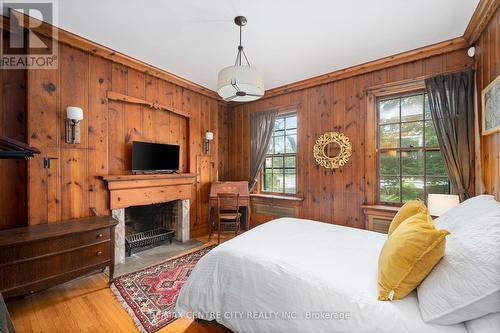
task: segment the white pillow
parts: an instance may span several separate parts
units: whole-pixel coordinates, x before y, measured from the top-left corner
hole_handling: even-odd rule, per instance
[[[424,321],[437,324],[453,324],[477,318],[487,314],[500,311],[500,203],[495,200],[493,196],[483,195],[467,200],[450,210],[434,221],[437,229],[444,229],[450,232],[446,240],[446,248],[445,255],[417,289],[420,309]]]
[[[500,332],[500,312],[495,312],[497,313],[492,313],[482,317],[469,321],[465,322],[466,328],[469,333],[496,333]]]

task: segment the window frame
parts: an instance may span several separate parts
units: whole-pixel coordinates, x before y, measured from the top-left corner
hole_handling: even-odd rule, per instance
[[[426,118],[425,107],[425,95],[427,94],[424,87],[415,87],[414,89],[390,92],[390,90],[378,95],[374,95],[374,112],[376,158],[376,191],[375,195],[377,204],[388,206],[401,206],[404,204],[403,197],[403,178],[408,177],[423,178],[424,190],[424,201],[427,202],[427,180],[432,179],[443,179],[443,176],[439,176],[427,175],[427,156],[426,152],[431,151],[437,151],[441,152],[439,145],[427,147],[425,133],[426,129],[425,125],[429,119],[433,122],[432,118]],[[401,116],[401,101],[399,107],[399,118],[398,122],[380,123],[380,117],[379,102],[384,100],[399,99],[420,95],[424,95],[423,100],[423,118],[420,120],[412,120],[402,121]],[[385,176],[399,179],[399,190],[400,202],[382,201],[380,193],[380,181],[381,177],[380,168],[380,154],[387,151],[396,151],[399,155],[399,176]],[[401,153],[406,151],[417,152],[422,152],[424,160],[423,163],[423,175],[403,175],[403,159]],[[408,123],[415,123],[422,122],[422,138],[423,146],[416,146],[402,147],[402,125]],[[380,127],[384,125],[395,125],[399,125],[399,147],[382,148],[380,145],[381,139]],[[451,183],[448,175],[446,175],[448,182],[448,193],[451,193]]]
[[[264,185],[265,177],[266,173],[264,172],[265,168],[265,160],[260,172],[260,184],[258,188],[258,193],[269,195],[281,196],[285,196],[296,197],[299,192],[298,185],[298,165],[297,160],[299,148],[298,147],[298,132],[299,126],[298,119],[299,119],[297,107],[293,107],[279,112],[276,118],[285,118],[295,116],[297,124],[295,128],[296,134],[296,148],[294,153],[268,154],[266,151],[265,158],[272,157],[283,156],[283,158],[290,156],[295,156],[295,164],[294,168],[285,168],[283,163],[283,176],[286,176],[285,169],[295,169],[295,193],[289,193],[285,192],[285,183],[283,183],[283,192],[269,191],[264,190]],[[286,131],[283,136],[286,141]],[[274,129],[273,132],[274,135]]]

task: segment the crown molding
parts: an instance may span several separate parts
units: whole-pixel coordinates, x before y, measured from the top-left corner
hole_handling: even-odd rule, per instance
[[[107,59],[119,64],[129,67],[138,71],[172,83],[192,91],[214,99],[221,100],[216,92],[200,85],[169,72],[124,54],[75,34],[41,21],[32,17],[18,12],[13,13],[18,20],[27,20],[32,28],[34,32],[52,39],[54,30],[56,33],[56,39],[60,42],[94,55]],[[9,18],[0,15],[2,22],[1,26],[5,30],[10,30]]]
[[[394,66],[409,62],[415,61],[450,52],[466,48],[468,45],[467,41],[462,37],[459,37],[449,40],[386,57],[358,65],[353,66],[311,78],[292,83],[275,88],[266,91],[262,99],[269,98],[301,90],[343,79]],[[237,103],[230,103],[230,105],[237,105]]]
[[[465,48],[477,40],[500,4],[500,0],[480,0],[463,36],[379,59],[288,84],[265,91],[264,99],[269,98],[301,90],[346,78],[402,64],[427,58]],[[84,51],[132,68],[149,75],[168,81],[185,88],[217,100],[223,105],[237,105],[242,103],[228,102],[222,100],[216,92],[193,82],[104,46],[62,29],[55,27],[31,17],[27,16],[33,26],[39,25],[34,31],[49,38],[53,27],[58,33],[57,39],[61,42]],[[4,29],[9,30],[8,18],[2,17],[2,25]]]
[[[490,20],[494,15],[496,11],[500,4],[500,0],[480,0],[480,1],[474,12],[470,21],[464,33],[464,37],[470,45],[474,44],[479,38],[481,34],[488,24]]]

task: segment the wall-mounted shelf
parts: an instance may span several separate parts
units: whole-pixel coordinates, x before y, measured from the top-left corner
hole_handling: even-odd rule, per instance
[[[27,159],[31,158],[36,154],[40,154],[40,152],[37,148],[31,147],[24,143],[20,141],[9,138],[4,136],[0,136],[0,159]]]
[[[24,159],[32,157],[32,155],[28,153],[21,151],[0,151],[0,159]]]

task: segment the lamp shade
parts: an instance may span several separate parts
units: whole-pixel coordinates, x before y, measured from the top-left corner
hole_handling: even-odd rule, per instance
[[[429,213],[434,216],[442,216],[445,212],[459,204],[459,195],[437,194],[429,194],[428,199],[428,205]]]
[[[230,101],[245,102],[256,100],[260,98],[264,95],[264,81],[262,75],[253,67],[244,65],[244,66],[239,65],[237,66],[230,66],[222,69],[218,75],[218,94],[223,98]]]
[[[214,136],[214,133],[212,132],[207,131],[205,134],[205,139],[210,141],[213,140]]]
[[[83,109],[78,107],[70,106],[68,106],[66,110],[67,112],[67,118],[71,120],[78,121],[83,120]]]

